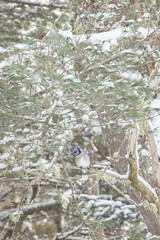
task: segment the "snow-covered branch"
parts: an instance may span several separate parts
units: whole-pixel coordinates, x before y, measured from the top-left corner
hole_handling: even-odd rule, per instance
[[[17,0],[6,0],[3,2],[13,3],[22,4],[26,4],[30,6],[39,6],[53,8],[53,9],[58,8],[63,9],[67,7],[65,6],[67,6],[65,2],[53,2],[49,4],[44,4],[46,3],[41,4],[40,1],[32,2],[28,0],[21,0],[23,1]]]
[[[139,163],[137,153],[137,147],[138,133],[138,129],[137,125],[134,125],[134,127],[132,129],[130,142],[129,149],[129,160],[128,158],[130,170],[129,173],[129,179],[131,182],[131,186],[132,186],[140,192],[144,198],[145,199],[149,201],[147,202],[154,203],[156,206],[157,204],[157,199],[158,199],[157,195],[155,191],[143,178],[139,176]]]
[[[55,210],[60,206],[60,203],[54,200],[51,200],[51,201],[39,203],[37,203],[26,206],[23,207],[20,212],[20,218],[23,218],[36,212],[37,213],[41,211],[48,211],[52,209],[56,209]],[[0,220],[3,220],[10,216],[10,214],[13,214],[15,210],[13,209],[9,210],[7,210],[0,212]]]

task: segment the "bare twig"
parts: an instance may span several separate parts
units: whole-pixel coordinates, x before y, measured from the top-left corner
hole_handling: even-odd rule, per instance
[[[118,53],[107,59],[96,65],[92,66],[89,68],[88,67],[84,68],[83,73],[86,73],[91,71],[92,70],[96,69],[96,67],[98,67],[104,64],[108,64],[112,61],[117,59],[125,55],[132,55],[135,53],[125,52],[126,51]]]
[[[58,234],[60,233],[56,234],[56,235],[53,240],[63,240],[72,235],[78,231],[80,230],[78,229],[81,229],[84,224],[84,222],[82,222],[82,223],[71,231],[64,233]]]

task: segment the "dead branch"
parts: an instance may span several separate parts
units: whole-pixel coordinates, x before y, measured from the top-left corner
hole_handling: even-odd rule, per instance
[[[53,240],[63,240],[72,235],[78,231],[80,230],[78,229],[81,229],[84,224],[84,222],[82,222],[79,226],[75,228],[71,231],[65,233],[59,234],[60,233],[56,234],[56,235]]]

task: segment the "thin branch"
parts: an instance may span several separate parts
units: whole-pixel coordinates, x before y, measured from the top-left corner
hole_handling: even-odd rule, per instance
[[[56,235],[53,240],[63,240],[72,235],[78,231],[80,230],[78,229],[81,229],[84,224],[84,222],[82,222],[79,226],[75,228],[71,231],[65,233],[59,234],[60,233],[56,234]]]
[[[90,67],[91,68],[85,69],[88,67],[84,68],[84,69],[82,73],[86,73],[91,71],[92,70],[96,69],[96,67],[98,67],[104,64],[108,64],[112,61],[118,59],[118,58],[123,56],[124,55],[133,55],[133,53],[127,52],[123,51],[125,52],[121,52],[116,54],[109,58],[105,60],[100,63]]]
[[[36,213],[42,211],[48,211],[53,209],[57,210],[57,208],[60,204],[60,203],[54,200],[50,200],[52,201],[48,201],[41,203],[37,203],[23,207],[23,209],[21,215],[21,216],[25,217],[24,216],[30,215],[34,213],[36,210]]]
[[[160,28],[160,27],[157,27],[154,31],[149,34],[145,39],[145,41],[152,37],[153,37],[154,34],[157,33],[157,32]]]
[[[6,116],[7,114],[7,116],[12,118],[13,120],[13,118],[18,119],[25,121],[30,121],[38,123],[44,123],[46,119],[42,120],[44,119],[36,119],[31,117],[23,116],[16,115],[10,114],[5,113]]]
[[[53,111],[57,104],[57,103],[56,99],[52,107],[52,112],[49,116],[44,119],[38,119],[26,116],[22,116],[10,114],[5,113],[7,116],[12,118],[13,120],[13,118],[18,119],[25,121],[30,121],[38,123],[47,123],[49,119],[50,119],[54,112],[55,111]]]
[[[57,208],[60,204],[60,203],[54,200],[50,200],[52,201],[41,202],[43,203],[37,203],[26,206],[23,207],[20,214],[20,218],[25,217],[29,215],[31,215],[36,212],[37,213],[43,210],[44,211],[48,211],[54,208],[54,209],[58,209]],[[0,220],[6,219],[6,218],[10,216],[10,214],[14,213],[14,211],[17,211],[17,207],[15,210],[14,208],[9,210],[5,210],[1,212],[0,213]]]

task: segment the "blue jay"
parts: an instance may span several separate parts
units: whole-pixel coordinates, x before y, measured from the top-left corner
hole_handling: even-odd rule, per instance
[[[87,169],[89,168],[90,162],[90,158],[88,154],[83,150],[77,146],[75,146],[73,152],[75,156],[75,161],[77,166],[81,168],[82,168],[82,180],[86,180],[84,181],[88,180]]]

